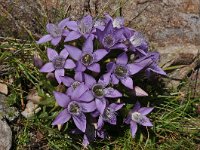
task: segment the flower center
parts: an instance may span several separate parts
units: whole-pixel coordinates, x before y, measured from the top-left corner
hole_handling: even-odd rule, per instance
[[[103,45],[108,48],[112,47],[115,43],[115,41],[114,37],[110,34],[106,35],[103,39]]]
[[[85,66],[88,66],[92,64],[94,59],[92,55],[90,54],[86,54],[82,56],[81,61]]]
[[[107,107],[104,111],[103,115],[103,119],[106,121],[112,122],[115,121],[115,117],[116,113],[112,108]]]
[[[136,47],[140,46],[143,42],[144,40],[141,34],[137,33],[136,33],[132,36],[131,36],[129,40],[134,47]]]
[[[77,102],[73,101],[69,103],[68,108],[69,113],[71,113],[73,115],[79,115],[81,112],[81,108],[79,104]]]
[[[128,71],[127,67],[119,65],[117,66],[116,67],[114,71],[115,75],[120,78],[123,78],[127,76],[128,72]]]
[[[131,119],[136,122],[140,124],[147,122],[146,121],[144,117],[138,112],[133,112],[131,115]]]
[[[92,92],[94,96],[98,98],[102,98],[103,97],[105,93],[104,92],[104,86],[100,84],[95,84],[92,88]]]
[[[54,25],[51,31],[50,32],[50,33],[54,38],[57,37],[61,36],[63,31],[64,30],[60,28],[56,25]]]
[[[65,59],[62,57],[56,57],[53,61],[54,67],[57,69],[62,69],[64,67]]]
[[[80,84],[80,82],[78,81],[77,81],[73,82],[74,83],[70,86],[75,90]]]

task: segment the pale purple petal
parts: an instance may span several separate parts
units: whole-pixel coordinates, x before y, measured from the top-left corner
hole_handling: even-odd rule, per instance
[[[76,67],[76,65],[73,60],[69,59],[67,59],[65,63],[64,68],[68,69],[72,69]]]
[[[85,53],[86,52],[92,53],[93,51],[93,40],[90,35],[85,42],[82,49]]]
[[[55,27],[55,24],[49,23],[46,25],[46,29],[48,33],[52,33],[50,32],[54,31]]]
[[[83,110],[82,111],[87,113],[90,112],[94,112],[92,111],[96,110],[96,105],[95,101],[92,101],[88,103],[80,103]]]
[[[122,43],[118,43],[120,44],[116,44],[112,47],[109,49],[123,49],[121,50],[127,51],[128,50],[126,45]]]
[[[65,45],[65,47],[69,53],[72,58],[78,61],[81,57],[82,53],[83,52],[79,49],[73,46],[67,45]]]
[[[121,53],[123,54],[120,54],[117,58],[116,62],[117,64],[126,65],[128,62],[128,57],[126,53]]]
[[[134,64],[129,64],[127,65],[131,76],[132,75],[133,75],[137,73],[143,69],[144,69],[145,65],[141,65],[140,63],[132,63]]]
[[[74,31],[78,31],[78,26],[76,21],[70,21],[67,23],[67,27],[72,30]]]
[[[64,77],[60,77],[61,80],[63,84],[67,87],[70,87],[73,83],[74,81],[75,80],[69,77],[65,76]]]
[[[147,116],[142,116],[142,117],[145,121],[141,123],[141,125],[146,126],[152,126],[154,125],[150,122],[149,118],[145,117]]]
[[[137,86],[135,86],[134,89],[135,95],[138,96],[148,96],[148,93],[147,93],[139,87]]]
[[[76,88],[72,94],[71,98],[74,100],[80,101],[79,100],[80,96],[82,96],[88,89],[88,87],[82,83],[77,87]]]
[[[74,78],[76,81],[83,82],[83,73],[81,72],[75,72],[75,74]]]
[[[111,76],[111,81],[113,85],[114,83],[114,85],[119,83],[119,79],[113,74]]]
[[[64,108],[66,108],[69,103],[71,100],[70,99],[66,94],[54,91],[53,93],[57,103],[58,103],[58,105]]]
[[[102,129],[102,128],[104,124],[104,122],[102,116],[99,116],[99,118],[97,124],[97,129]]]
[[[58,25],[58,27],[64,29],[68,23],[69,22],[69,18],[65,18],[67,19],[63,19]]]
[[[131,133],[133,138],[134,138],[137,131],[137,123],[133,121],[130,122]]]
[[[64,31],[63,29],[63,36],[66,36],[64,37],[69,36],[67,35],[71,32],[65,29]]]
[[[79,32],[75,31],[70,31],[72,32],[69,32],[64,41],[67,42],[74,40],[75,40],[81,37],[81,34]]]
[[[122,95],[119,91],[114,89],[110,87],[108,88],[106,88],[105,91],[105,97],[112,98],[122,97]]]
[[[88,69],[94,72],[95,72],[99,73],[100,71],[100,65],[97,63],[95,63],[87,67]]]
[[[57,37],[56,37],[51,40],[51,44],[55,46],[58,45],[58,44],[61,40],[61,36]]]
[[[78,72],[83,72],[87,69],[86,68],[79,60],[76,64],[76,69],[74,69]]]
[[[84,134],[83,140],[82,144],[84,148],[87,148],[88,144],[89,146],[89,141],[87,136]]]
[[[96,81],[95,78],[94,78],[91,76],[87,74],[84,74],[85,84],[91,89],[92,88],[95,83],[96,85]]]
[[[51,61],[55,59],[58,55],[58,54],[54,49],[48,48],[47,49],[47,55],[49,60]]]
[[[59,55],[64,58],[66,59],[67,58],[69,54],[67,50],[66,49],[65,47],[60,53]]]
[[[125,77],[127,78],[121,79],[121,83],[125,86],[131,89],[133,89],[133,82],[132,78],[129,77]]]
[[[91,91],[87,91],[82,95],[80,96],[79,101],[87,102],[91,102],[94,98],[94,97]]]
[[[95,57],[95,62],[96,62],[100,61],[103,57],[107,55],[109,53],[104,49],[99,49],[97,50],[93,53]]]
[[[160,74],[166,76],[167,75],[166,72],[163,71],[159,66],[155,64],[156,65],[151,65],[150,70],[158,74]]]
[[[49,34],[47,35],[45,35],[38,40],[37,43],[37,44],[41,44],[52,40],[52,36]]]
[[[98,99],[96,98],[95,100],[97,109],[102,115],[106,107],[106,100],[104,99]]]
[[[68,112],[67,109],[64,109],[64,110],[60,112],[53,122],[52,125],[62,125],[68,121],[70,120],[71,116]]]
[[[46,63],[40,70],[40,72],[42,72],[46,73],[51,72],[55,70],[54,66],[52,62],[48,62],[50,63]]]
[[[111,73],[109,73],[111,72],[107,73],[100,77],[99,81],[98,82],[103,84],[105,87],[110,83],[111,77]]]
[[[142,114],[142,115],[146,115],[150,113],[154,108],[147,107],[143,107],[139,109],[138,112]]]
[[[64,76],[64,69],[56,69],[55,72],[55,77],[58,83],[60,84],[62,82],[60,78],[62,76]]]
[[[113,109],[115,110],[113,111],[117,111],[122,108],[125,104],[125,103],[120,104],[114,103],[113,103],[108,106]]]
[[[78,116],[72,116],[72,117],[77,128],[81,130],[83,132],[85,132],[86,128],[86,117],[83,113]]]

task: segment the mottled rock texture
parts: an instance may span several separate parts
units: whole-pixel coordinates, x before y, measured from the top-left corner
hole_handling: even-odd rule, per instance
[[[1,120],[0,121],[0,150],[10,150],[12,142],[12,132],[10,128],[6,122]]]

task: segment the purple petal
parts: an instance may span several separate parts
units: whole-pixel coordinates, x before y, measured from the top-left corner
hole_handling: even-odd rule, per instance
[[[147,107],[143,107],[139,109],[138,112],[142,114],[142,115],[146,115],[150,113],[154,108]]]
[[[102,83],[105,87],[110,83],[111,77],[111,73],[109,73],[111,72],[107,73],[100,77],[99,81],[98,82],[98,83]]]
[[[137,86],[136,85],[134,89],[135,91],[135,95],[138,96],[148,96],[148,94],[143,90],[139,87]]]
[[[146,126],[152,126],[154,125],[150,122],[149,118],[145,117],[147,116],[142,116],[142,117],[145,121],[141,123],[141,125]]]
[[[121,43],[117,44],[116,44],[112,47],[109,49],[121,49],[125,51],[127,51],[127,46],[125,44]]]
[[[129,123],[133,120],[131,120],[131,116],[129,115],[128,114],[127,118],[124,119],[124,123],[129,124],[131,124]]]
[[[55,24],[49,23],[46,25],[46,29],[48,33],[52,33],[50,32],[54,31],[55,27]]]
[[[59,55],[65,59],[67,58],[69,54],[67,50],[64,48],[60,53]]]
[[[91,112],[91,116],[94,118],[98,117],[100,114],[101,113],[97,110],[93,111],[95,112]]]
[[[81,130],[83,132],[85,132],[86,128],[86,117],[83,113],[78,116],[72,116],[72,117],[77,128]]]
[[[69,32],[64,41],[64,42],[68,42],[74,40],[75,40],[81,37],[81,34],[79,32],[75,31],[70,31],[72,32]]]
[[[83,52],[79,49],[73,46],[67,45],[65,45],[65,47],[69,53],[72,58],[78,61],[81,57],[82,53]]]
[[[52,62],[48,62],[50,63],[46,63],[40,70],[40,72],[42,72],[46,73],[51,72],[55,70],[54,66]]]
[[[61,35],[60,37],[56,37],[51,40],[51,44],[55,46],[58,45],[58,44],[61,40]]]
[[[83,82],[83,73],[81,72],[75,72],[75,74],[74,78],[76,81]]]
[[[96,80],[91,76],[87,74],[84,74],[85,84],[91,89],[92,88],[95,83],[96,85]]]
[[[70,21],[67,23],[67,27],[72,30],[74,31],[78,31],[78,26],[76,21]]]
[[[159,66],[155,64],[156,65],[152,65],[150,69],[152,71],[158,74],[160,74],[166,76],[167,75],[166,72],[163,71]]]
[[[137,130],[137,123],[133,121],[130,122],[131,133],[133,138],[134,138]]]
[[[64,108],[66,108],[69,103],[71,100],[70,99],[66,94],[54,91],[53,93],[57,103],[58,103],[58,105]]]
[[[69,18],[65,18],[67,19],[63,19],[58,25],[58,27],[64,29],[68,23],[69,22]]]
[[[96,110],[96,105],[95,101],[92,101],[88,103],[80,103],[83,109],[82,111],[87,113],[90,112],[94,112],[92,111]]]
[[[76,64],[76,71],[79,72],[83,72],[87,69],[86,68],[79,60]]]
[[[143,69],[144,69],[145,66],[140,64],[141,63],[131,63],[133,64],[129,64],[127,65],[129,69],[130,74],[133,75],[137,73]]]
[[[88,144],[89,146],[89,141],[87,136],[84,134],[83,140],[82,144],[84,148],[87,148]]]
[[[69,31],[65,29],[64,31],[63,29],[63,34],[62,35],[66,37],[67,37],[70,32],[71,31]]]
[[[113,74],[111,76],[111,80],[112,84],[114,84],[115,85],[119,83],[119,79]]]
[[[120,104],[114,103],[113,103],[109,105],[109,107],[115,110],[116,111],[117,111],[122,108],[125,104],[125,103]]]
[[[55,57],[59,56],[58,55],[58,54],[54,49],[48,48],[47,49],[47,55],[49,60],[51,61],[55,59]]]
[[[103,38],[104,35],[102,31],[98,29],[96,29],[96,34],[100,42],[102,42]],[[104,29],[105,29],[105,28],[104,27]]]
[[[108,72],[113,72],[114,69],[116,65],[114,64],[116,63],[110,62],[106,65],[106,67]]]
[[[92,53],[93,51],[93,40],[90,35],[85,42],[82,49],[85,53],[86,52]]]
[[[106,88],[105,91],[105,97],[112,98],[122,97],[122,94],[118,91],[110,87],[108,88]]]
[[[88,89],[88,87],[82,83],[77,87],[76,88],[72,94],[71,98],[74,100],[80,101],[79,100],[80,96],[82,96],[82,94],[86,92]]]
[[[126,65],[128,62],[128,57],[126,53],[121,53],[123,54],[120,54],[117,58],[116,62],[117,64]]]
[[[109,53],[104,49],[100,49],[96,50],[93,54],[95,55],[95,62],[96,62],[100,61],[103,57],[107,55]]]
[[[55,77],[58,83],[60,84],[62,82],[60,78],[62,76],[64,76],[64,69],[56,69],[55,72]]]
[[[75,80],[69,77],[65,76],[64,77],[60,77],[61,80],[63,84],[67,87],[70,87],[73,83],[74,81]]]
[[[131,89],[133,89],[133,80],[129,77],[125,77],[127,78],[121,79],[121,83],[125,86]]]
[[[139,102],[137,101],[134,107],[131,111],[132,112],[137,112],[140,108],[141,106]]]
[[[97,109],[102,115],[106,107],[106,100],[104,99],[98,99],[96,98],[95,100]]]
[[[65,110],[61,111],[53,122],[52,125],[60,125],[61,124],[62,125],[68,121],[70,121],[68,120],[72,117],[71,116],[68,112],[67,109],[63,109]]]
[[[94,97],[91,91],[87,91],[82,95],[81,96],[79,99],[79,101],[87,102],[91,102],[94,98]]]
[[[100,71],[100,65],[97,63],[95,63],[87,67],[88,69],[94,72],[99,73]]]
[[[69,59],[67,59],[65,63],[64,68],[68,69],[72,69],[76,67],[75,62],[74,64],[73,60]]]
[[[97,129],[102,129],[102,128],[104,124],[104,122],[102,116],[99,116],[99,118],[97,124]]]
[[[52,40],[52,37],[49,33],[48,35],[46,35],[40,38],[37,42],[37,44],[41,44]]]

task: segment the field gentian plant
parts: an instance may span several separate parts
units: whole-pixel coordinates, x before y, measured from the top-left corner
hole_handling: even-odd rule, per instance
[[[159,52],[148,52],[148,43],[142,34],[133,29],[129,28],[125,26],[123,17],[113,18],[107,14],[101,19],[94,19],[89,15],[85,16],[81,19],[76,21],[67,18],[56,24],[47,24],[47,30],[48,34],[42,37],[37,43],[40,44],[50,41],[53,46],[47,49],[47,56],[49,60],[40,68],[40,72],[47,73],[55,73],[55,79],[54,84],[65,86],[66,91],[62,92],[58,91],[52,91],[54,96],[55,102],[61,110],[55,119],[52,123],[53,126],[58,125],[64,126],[66,122],[77,128],[76,131],[83,135],[83,145],[86,146],[91,142],[100,138],[106,138],[108,134],[106,133],[105,126],[117,126],[122,124],[123,116],[125,125],[130,124],[132,136],[134,138],[139,125],[151,127],[154,124],[146,116],[154,109],[151,107],[141,107],[141,105],[137,100],[137,96],[147,96],[149,95],[136,84],[148,79],[150,75],[158,74],[166,76],[166,73],[158,66]],[[133,109],[129,110],[131,105]]]

